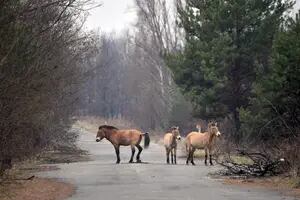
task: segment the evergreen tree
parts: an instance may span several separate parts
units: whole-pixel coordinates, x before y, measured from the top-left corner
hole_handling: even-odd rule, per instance
[[[270,138],[271,134],[273,138],[277,137],[282,138],[290,138],[299,135],[300,119],[300,37],[300,12],[298,13],[295,19],[290,18],[287,23],[278,34],[274,43],[272,58],[272,64],[267,73],[257,70],[257,76],[261,78],[256,81],[254,89],[255,96],[251,100],[251,106],[247,109],[242,110],[241,114],[242,124],[242,131],[246,136],[258,138]]]
[[[186,44],[183,52],[176,55],[172,55],[167,58],[169,67],[173,70],[176,82],[191,99],[195,105],[195,114],[205,119],[229,116],[235,121],[236,133],[240,128],[240,121],[239,110],[243,107],[247,107],[251,94],[252,84],[256,78],[255,69],[259,67],[264,70],[267,70],[269,66],[269,59],[274,36],[279,26],[284,12],[292,6],[292,2],[279,0],[213,0],[209,1],[203,0],[187,0],[184,9],[180,9],[180,25],[184,28],[186,35]]]

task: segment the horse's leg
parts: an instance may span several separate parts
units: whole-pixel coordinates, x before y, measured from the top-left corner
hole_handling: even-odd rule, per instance
[[[173,150],[175,148],[171,148],[171,163],[173,164],[174,163],[173,160],[173,155],[174,157]]]
[[[117,159],[116,163],[119,164],[120,162],[120,156],[119,145],[115,145],[114,148],[115,146],[115,150],[117,158]]]
[[[169,156],[170,152],[169,148],[166,147],[166,161],[168,165],[169,163]]]
[[[208,152],[206,147],[205,149],[205,165],[207,165],[207,160],[208,154],[207,156]]]
[[[211,150],[209,147],[209,159],[211,160],[209,160],[211,167],[213,165],[212,161],[212,157]]]
[[[139,152],[138,153],[136,159],[138,163],[141,163],[140,156],[141,153],[143,149],[138,143],[136,146],[137,147]]]
[[[176,158],[177,160],[176,156],[176,152],[177,148],[175,146],[174,151],[174,164],[177,164],[177,161]]]
[[[135,146],[133,145],[131,145],[132,154],[130,159],[129,163],[132,163],[133,162],[133,158],[135,153]]]
[[[186,165],[190,164],[189,163],[189,161],[191,157],[191,149],[189,146],[187,149],[187,156]]]
[[[188,152],[186,163],[187,166],[189,163],[190,156],[190,152]]]
[[[194,153],[196,149],[194,148],[192,148],[191,153],[191,161],[192,165],[195,165],[194,160]]]

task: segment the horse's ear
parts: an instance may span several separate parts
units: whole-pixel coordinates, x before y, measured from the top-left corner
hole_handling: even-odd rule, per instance
[[[211,120],[208,124],[208,127],[211,127],[212,123]]]
[[[217,126],[217,122],[214,120],[211,121],[211,126]]]

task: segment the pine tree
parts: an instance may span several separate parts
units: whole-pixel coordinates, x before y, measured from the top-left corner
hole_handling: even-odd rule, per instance
[[[252,84],[256,78],[255,72],[258,67],[266,71],[270,65],[269,59],[274,36],[279,26],[284,12],[293,5],[290,1],[272,0],[263,1],[259,0],[213,0],[209,1],[203,0],[188,0],[184,9],[180,9],[180,25],[184,28],[186,35],[186,44],[183,52],[176,55],[171,55],[168,59],[169,67],[173,70],[176,82],[191,99],[195,105],[197,115],[207,119],[227,116],[233,118],[237,133],[240,128],[240,121],[239,110],[244,107],[248,106],[250,95],[251,97]]]
[[[244,135],[254,138],[270,138],[271,134],[273,138],[288,138],[299,135],[300,121],[300,39],[300,10],[295,19],[290,18],[287,23],[277,35],[273,49],[271,66],[266,73],[261,71],[257,71],[257,75],[259,78],[255,83],[254,92],[255,96],[251,100],[251,106],[247,109],[243,110],[241,118],[242,120],[242,131]]]

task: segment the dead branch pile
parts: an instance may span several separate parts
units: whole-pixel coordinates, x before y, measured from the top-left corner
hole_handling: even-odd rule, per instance
[[[251,176],[255,177],[268,176],[277,175],[283,172],[283,165],[286,164],[285,160],[282,158],[275,158],[269,154],[268,154],[264,152],[253,152],[245,150],[238,149],[235,154],[235,156],[240,156],[246,160],[248,161],[244,162],[240,162],[236,161],[235,160],[231,154],[227,154],[227,156],[221,160],[217,159],[218,164],[219,164],[224,167],[228,170],[226,173],[228,175]]]

